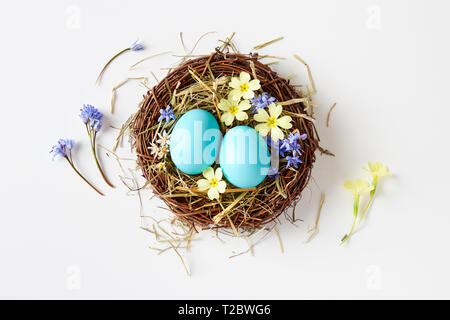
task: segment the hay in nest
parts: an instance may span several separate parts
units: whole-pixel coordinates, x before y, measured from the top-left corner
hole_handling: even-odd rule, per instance
[[[268,66],[260,62],[257,55],[225,54],[218,50],[211,55],[189,60],[172,71],[157,85],[148,91],[140,108],[132,120],[131,129],[135,143],[138,163],[147,182],[152,188],[155,195],[162,199],[173,213],[181,220],[193,226],[205,229],[212,228],[231,228],[236,234],[238,229],[250,231],[261,227],[275,219],[297,200],[308,183],[315,158],[314,152],[318,147],[318,141],[312,117],[312,111],[309,107],[310,97],[299,92],[285,79],[281,77]],[[217,101],[227,92],[230,77],[238,75],[243,71],[260,80],[261,90],[270,94],[282,105],[285,113],[293,118],[293,130],[297,129],[300,134],[306,133],[308,138],[302,143],[302,163],[298,169],[286,169],[282,159],[280,166],[280,174],[277,179],[266,178],[256,189],[240,192],[229,192],[222,194],[220,200],[212,201],[203,193],[196,191],[198,176],[186,175],[175,167],[168,154],[163,166],[157,157],[152,156],[149,149],[150,144],[156,141],[158,133],[164,130],[171,132],[176,121],[165,123],[159,123],[160,110],[170,103],[178,119],[184,113],[195,108],[201,108],[210,112],[219,120],[221,111],[217,108]],[[254,120],[249,118],[243,125],[254,126]],[[222,126],[222,133],[225,134],[226,127]]]

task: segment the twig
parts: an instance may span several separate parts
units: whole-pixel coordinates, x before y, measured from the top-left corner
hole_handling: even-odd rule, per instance
[[[305,243],[307,243],[311,241],[318,232],[318,225],[321,214],[322,209],[325,199],[325,194],[323,193],[322,192],[319,207],[313,228],[309,229],[308,232],[310,234],[306,240]]]
[[[131,66],[130,65],[129,70],[131,70],[139,64],[154,57],[155,57],[166,54],[171,53],[171,51],[167,51],[159,53],[158,53],[144,58],[140,60]]]
[[[257,50],[262,48],[273,43],[283,39],[285,38],[282,36],[280,37],[279,37],[270,41],[254,46],[253,49]]]
[[[330,115],[333,109],[335,108],[336,104],[337,103],[333,103],[333,104],[329,110],[328,115],[327,113],[326,127],[330,127],[329,126]]]
[[[280,249],[281,253],[284,253],[284,250],[280,235],[277,226],[275,226],[275,231],[278,238]]]
[[[256,187],[252,187],[254,188],[246,188],[248,189],[241,188],[227,189],[226,188],[225,193],[235,193],[251,191],[255,191],[256,189]],[[178,186],[174,188],[176,189],[175,190],[185,191],[189,191],[197,193],[206,193],[209,191],[207,190],[199,190],[196,188],[190,188]]]
[[[299,61],[306,67],[308,76],[312,89],[312,94],[318,93],[317,92],[314,81],[313,80],[312,74],[308,64],[305,61],[295,54],[292,56]]]

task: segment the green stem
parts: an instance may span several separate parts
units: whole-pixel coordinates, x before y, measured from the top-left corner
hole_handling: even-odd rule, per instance
[[[108,61],[101,71],[95,83],[96,86],[99,82],[102,76],[111,62],[115,59],[120,55],[125,52],[129,50],[131,50],[131,48],[126,48],[115,55]]]
[[[98,193],[103,196],[105,195],[101,192],[86,179],[75,167],[72,161],[66,156],[65,157],[67,161],[68,161],[70,165],[77,174],[91,187]]]
[[[364,209],[361,214],[359,218],[359,220],[357,224],[357,226],[358,228],[366,212],[369,208],[373,201],[375,194],[377,186],[378,178],[376,175],[373,179],[372,184],[374,188],[372,191],[371,189],[369,201]]]
[[[94,157],[97,167],[100,172],[102,177],[107,184],[112,188],[115,188],[115,186],[109,182],[109,181],[105,175],[100,165],[96,152],[96,132],[88,129],[88,134],[90,130],[91,143],[91,147]]]
[[[341,241],[340,245],[342,245],[347,241],[349,240],[353,233],[354,232],[357,219],[358,216],[359,206],[360,195],[355,195],[353,207],[353,215],[354,217],[352,225],[350,231],[347,235],[345,235]]]

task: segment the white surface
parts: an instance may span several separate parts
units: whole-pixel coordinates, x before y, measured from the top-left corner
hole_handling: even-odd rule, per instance
[[[450,283],[448,184],[448,126],[450,111],[448,92],[450,65],[448,1],[237,1],[219,2],[123,1],[2,1],[0,29],[3,152],[0,160],[3,171],[0,187],[0,297],[56,298],[450,298],[448,287]],[[296,52],[310,64],[318,88],[319,128],[323,146],[336,153],[337,158],[319,157],[313,172],[314,180],[297,209],[297,216],[306,220],[297,228],[285,222],[280,229],[286,253],[280,253],[276,237],[272,236],[255,248],[255,255],[228,259],[232,252],[245,248],[243,241],[230,241],[224,246],[206,232],[187,256],[193,275],[187,278],[178,259],[172,252],[158,256],[147,247],[152,241],[150,235],[140,229],[137,197],[126,197],[124,188],[108,189],[96,171],[78,115],[82,103],[94,104],[107,114],[107,121],[118,126],[133,112],[144,91],[135,81],[120,88],[114,117],[108,114],[112,86],[128,76],[148,76],[153,86],[152,70],[161,79],[165,72],[159,69],[177,60],[169,55],[148,61],[132,73],[127,68],[141,57],[168,50],[183,54],[178,35],[183,32],[189,49],[199,36],[206,31],[218,31],[202,40],[196,53],[207,53],[232,32],[236,31],[236,43],[243,53],[253,46],[282,35],[286,38],[260,52],[290,57]],[[383,181],[366,226],[346,247],[338,247],[339,240],[351,224],[351,196],[341,187],[345,179],[358,177],[366,162],[376,160],[387,163],[396,177]],[[47,152],[59,137],[72,137],[79,142],[76,161],[81,170],[108,195],[104,198],[97,197],[63,162],[52,163]],[[129,45],[137,36],[145,41],[147,51],[122,55],[106,72],[100,87],[92,86],[99,69],[113,53]],[[327,194],[318,235],[308,246],[303,244],[306,226],[314,220],[321,190]],[[289,59],[274,67],[283,75],[296,72],[294,82],[305,83],[307,73],[297,61]],[[120,185],[117,163],[102,155],[104,166],[116,185]],[[111,147],[115,132],[111,129],[101,134],[100,143]],[[332,102],[337,102],[329,129],[323,124]],[[159,202],[146,200],[144,213],[153,215]],[[79,286],[71,286],[80,275]]]

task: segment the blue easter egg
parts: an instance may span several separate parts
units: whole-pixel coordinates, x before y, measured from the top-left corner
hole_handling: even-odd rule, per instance
[[[219,157],[220,163],[224,176],[230,183],[239,188],[251,188],[256,186],[262,182],[267,175],[270,165],[270,154],[265,139],[259,135],[257,131],[250,127],[246,126],[236,126],[229,130],[224,137],[220,149]]]
[[[215,162],[219,149],[221,134],[218,123],[214,116],[210,113],[204,110],[199,109],[195,109],[187,112],[177,121],[172,131],[170,142],[170,152],[171,158],[177,168],[187,174],[197,174],[201,173]]]

